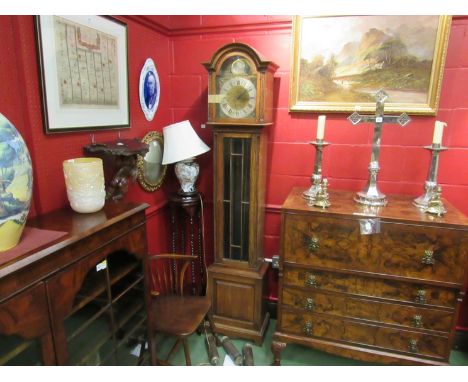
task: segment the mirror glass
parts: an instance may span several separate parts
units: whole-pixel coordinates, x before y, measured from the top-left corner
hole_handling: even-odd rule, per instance
[[[148,145],[148,151],[144,156],[138,155],[138,180],[142,188],[146,191],[151,192],[157,190],[162,184],[165,176],[167,165],[162,165],[163,151],[163,137],[161,133],[154,131],[152,131],[145,135],[142,141]]]

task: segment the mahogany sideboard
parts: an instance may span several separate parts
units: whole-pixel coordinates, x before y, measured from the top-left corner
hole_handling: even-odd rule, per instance
[[[146,204],[118,203],[108,202],[102,210],[91,214],[80,214],[66,208],[29,220],[27,226],[50,231],[64,231],[64,236],[48,244],[23,254],[5,263],[0,262],[0,364],[11,365],[125,365],[137,363],[138,358],[129,354],[147,333],[146,328],[148,299],[145,261],[147,249],[145,215]]]
[[[466,279],[468,243],[468,219],[446,201],[447,214],[442,217],[432,216],[422,212],[412,205],[412,198],[405,196],[389,196],[387,207],[372,208],[361,206],[353,201],[354,193],[334,191],[330,192],[331,207],[326,209],[309,207],[301,196],[304,189],[294,188],[282,207],[282,214],[278,317],[277,326],[272,345],[275,366],[280,364],[281,352],[288,343],[297,343],[331,353],[364,361],[386,364],[404,364],[447,365],[454,338],[454,329]]]

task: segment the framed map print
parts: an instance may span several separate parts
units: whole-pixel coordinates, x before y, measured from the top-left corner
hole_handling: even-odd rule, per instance
[[[86,130],[122,129],[130,126],[128,84],[127,41],[127,26],[116,19],[97,16],[35,16],[38,57],[40,72],[42,106],[44,127],[47,134]]]
[[[451,16],[423,15],[379,16],[328,16],[324,17],[296,16],[293,21],[293,40],[289,108],[293,112],[351,112],[357,108],[363,112],[375,110],[375,94],[382,89],[390,96],[384,106],[387,112],[405,112],[409,114],[420,114],[435,115],[437,111],[442,80],[451,21]]]

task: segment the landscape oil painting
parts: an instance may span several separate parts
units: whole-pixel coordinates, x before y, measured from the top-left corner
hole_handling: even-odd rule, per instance
[[[437,110],[451,20],[450,16],[352,16],[318,17],[295,16],[293,23],[293,60],[291,70],[290,111],[312,111],[348,112],[353,110],[370,111],[375,109],[374,94],[382,88],[390,96],[386,104],[386,111],[406,112],[410,114],[435,114]]]

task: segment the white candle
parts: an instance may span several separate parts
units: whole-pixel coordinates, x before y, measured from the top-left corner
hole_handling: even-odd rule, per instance
[[[435,121],[433,139],[433,144],[441,144],[444,126],[448,125],[444,122],[439,121]]]
[[[317,130],[317,134],[316,138],[321,141],[324,137],[325,124],[326,116],[324,115],[320,115],[318,118]]]

